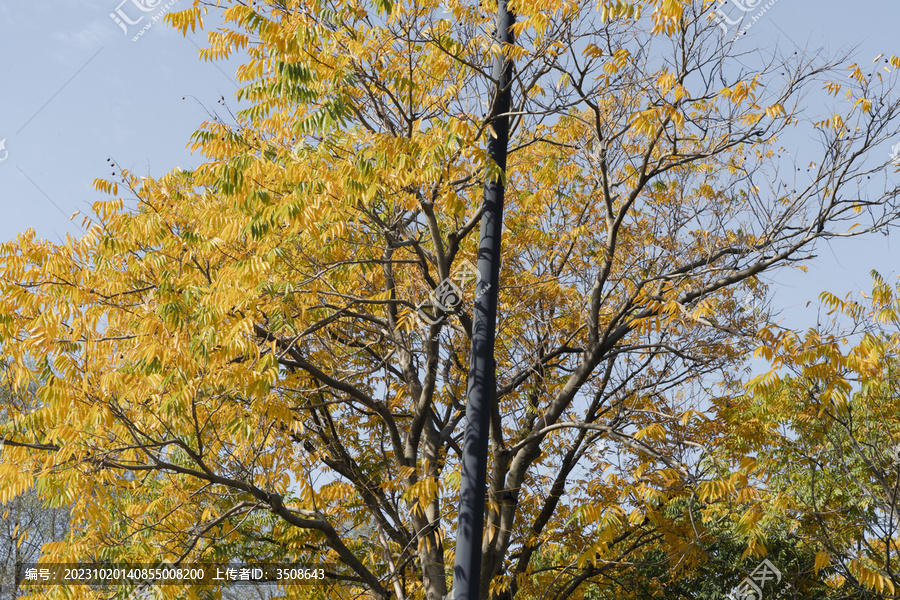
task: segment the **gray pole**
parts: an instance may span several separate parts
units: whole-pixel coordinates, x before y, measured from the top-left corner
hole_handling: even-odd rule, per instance
[[[461,484],[453,583],[453,600],[479,600],[481,583],[486,587],[488,582],[481,582],[482,542],[483,537],[490,413],[496,392],[494,349],[498,296],[504,187],[501,180],[485,182],[477,266],[479,275],[475,298],[470,366],[467,387],[466,423],[461,469]],[[488,135],[487,152],[502,172],[506,172],[511,96],[512,63],[501,55],[496,58],[493,67],[493,76],[497,81],[497,97],[493,105],[493,115],[502,115],[493,119],[492,128],[496,136]],[[516,18],[508,9],[507,0],[498,0],[497,36],[501,43],[513,43],[512,26]]]

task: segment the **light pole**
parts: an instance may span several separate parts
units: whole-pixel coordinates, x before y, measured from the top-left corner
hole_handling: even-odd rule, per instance
[[[467,386],[466,423],[461,470],[460,500],[453,582],[453,600],[479,600],[482,583],[481,572],[490,412],[496,393],[494,350],[498,296],[504,190],[504,182],[499,178],[485,182],[477,264],[479,276],[475,295],[470,365]],[[505,175],[506,170],[511,99],[512,62],[501,53],[494,59],[493,78],[497,81],[487,145],[487,153]],[[497,37],[501,45],[514,43],[512,28],[515,18],[508,8],[507,0],[498,0]]]

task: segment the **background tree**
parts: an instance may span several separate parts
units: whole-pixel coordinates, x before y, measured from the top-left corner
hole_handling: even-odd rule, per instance
[[[11,600],[23,594],[26,564],[36,562],[41,554],[41,548],[45,543],[63,540],[68,532],[68,516],[65,506],[47,506],[35,490],[28,490],[0,504],[0,580],[0,600]],[[24,386],[19,393],[14,393],[6,378],[0,380],[0,424],[8,421],[9,407],[14,406],[22,412],[38,408],[35,399],[36,385]],[[0,442],[0,461],[3,456],[3,444]],[[0,369],[0,373],[7,374],[6,369]]]
[[[496,113],[488,67],[495,52],[506,52],[516,63],[499,322],[497,406],[492,416],[483,597],[580,598],[629,570],[629,563],[665,554],[672,578],[686,577],[705,557],[701,547],[716,533],[703,523],[730,510],[732,493],[754,473],[752,460],[722,471],[697,460],[698,450],[725,434],[724,424],[705,417],[710,382],[729,382],[767,316],[740,308],[745,298],[766,296],[759,275],[809,259],[821,240],[886,230],[898,221],[897,188],[890,176],[878,189],[868,178],[887,165],[869,154],[897,133],[896,75],[868,74],[842,60],[745,56],[709,20],[712,2],[515,2],[517,46],[492,44],[491,3],[271,0],[256,3],[218,2],[226,27],[212,32],[202,56],[213,61],[240,52],[243,110],[204,122],[192,145],[208,162],[155,179],[121,172],[134,206],[119,198],[95,204],[96,220],[86,237],[57,245],[23,233],[0,253],[0,339],[19,385],[35,374],[45,378],[38,412],[13,412],[3,431],[7,468],[0,472],[0,499],[7,500],[38,484],[43,498],[72,497],[76,540],[44,549],[53,560],[78,559],[195,561],[237,555],[325,564],[336,595],[432,600],[446,596],[450,584],[470,327],[469,305],[447,296],[448,284],[474,257],[482,181],[498,174],[482,149]],[[799,166],[778,143],[779,135],[815,136],[821,144]],[[824,86],[837,97],[826,115],[800,111],[802,98]],[[206,2],[169,17],[182,32],[202,25]],[[118,183],[98,180],[97,187],[118,197]],[[640,597],[640,590],[622,588],[618,597]]]
[[[816,553],[814,568],[825,573],[828,586],[845,590],[847,597],[871,598],[892,597],[900,586],[898,558],[900,439],[900,394],[898,388],[898,351],[900,316],[900,286],[891,286],[876,273],[871,297],[852,295],[843,300],[824,292],[820,299],[834,319],[826,326],[801,334],[790,331],[771,331],[759,353],[772,362],[772,371],[753,380],[752,393],[722,405],[723,415],[733,426],[730,449],[755,456],[765,480],[764,493],[757,502],[771,502],[778,520]]]
[[[702,546],[705,557],[691,570],[673,574],[667,549],[663,547],[648,552],[610,579],[598,581],[583,597],[598,600],[613,600],[624,590],[633,590],[633,596],[639,598],[670,598],[674,600],[724,600],[730,598],[741,600],[736,590],[745,578],[751,576],[760,563],[760,558],[747,556],[745,537],[735,523],[726,518],[708,524],[709,542]],[[766,535],[765,541],[766,557],[783,574],[779,585],[772,581],[762,588],[766,597],[773,597],[785,587],[790,586],[780,597],[790,599],[811,598],[822,600],[856,597],[858,591],[850,586],[834,589],[825,585],[815,568],[815,553],[804,539],[795,535],[784,523],[773,518],[760,524]]]

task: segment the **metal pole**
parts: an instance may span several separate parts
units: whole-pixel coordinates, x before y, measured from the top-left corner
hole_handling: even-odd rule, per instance
[[[496,179],[485,183],[477,265],[479,275],[475,295],[470,366],[467,384],[466,424],[461,469],[461,483],[453,584],[453,600],[480,600],[482,545],[484,521],[490,414],[496,393],[494,350],[498,296],[504,190],[503,181]],[[500,115],[492,120],[486,151],[502,172],[506,172],[511,96],[512,62],[500,54],[494,61],[493,76],[497,84],[493,115]],[[498,0],[497,38],[503,44],[513,44],[512,26],[516,18],[508,9],[507,0]]]

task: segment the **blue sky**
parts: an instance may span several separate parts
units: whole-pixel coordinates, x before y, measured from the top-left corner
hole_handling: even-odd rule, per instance
[[[200,62],[197,49],[205,44],[205,33],[197,32],[185,38],[158,20],[135,41],[131,39],[170,3],[170,10],[188,9],[192,0],[1,0],[0,9],[0,133],[8,155],[0,150],[0,238],[5,241],[32,226],[39,236],[54,240],[81,233],[81,218],[68,219],[76,211],[87,213],[92,202],[105,198],[91,187],[94,179],[113,175],[107,158],[139,175],[160,176],[176,166],[191,168],[201,161],[184,149],[190,137],[223,95],[233,107],[235,64]],[[900,22],[900,2],[861,0],[856,2],[777,0],[738,42],[748,49],[775,47],[833,53],[856,46],[859,64],[866,64],[879,53],[900,55],[897,27]],[[838,242],[818,247],[819,258],[809,265],[809,274],[786,270],[774,276],[777,289],[775,303],[799,326],[814,323],[815,313],[804,305],[826,289],[841,294],[870,287],[869,271],[876,268],[892,281],[898,273],[889,237]],[[762,6],[761,0],[727,0],[721,10],[734,20],[742,13],[734,2]],[[109,15],[114,14],[126,26],[127,32]],[[139,4],[153,9],[144,12],[135,7]]]
[[[160,176],[175,166],[191,167],[200,161],[184,148],[190,135],[207,116],[221,96],[231,98],[238,87],[233,78],[234,66],[201,62],[196,53],[206,39],[201,32],[186,37],[157,21],[134,43],[131,38],[171,0],[141,0],[157,9],[144,13],[123,0],[34,0],[0,3],[0,55],[4,56],[0,97],[0,139],[6,138],[7,159],[0,166],[0,239],[7,240],[32,226],[40,236],[53,240],[81,232],[79,218],[68,220],[75,211],[89,212],[90,203],[103,198],[91,185],[95,178],[112,176],[107,157],[140,175]],[[110,16],[120,9],[133,22],[143,17],[127,35]],[[175,0],[172,10],[190,8],[191,0]]]

